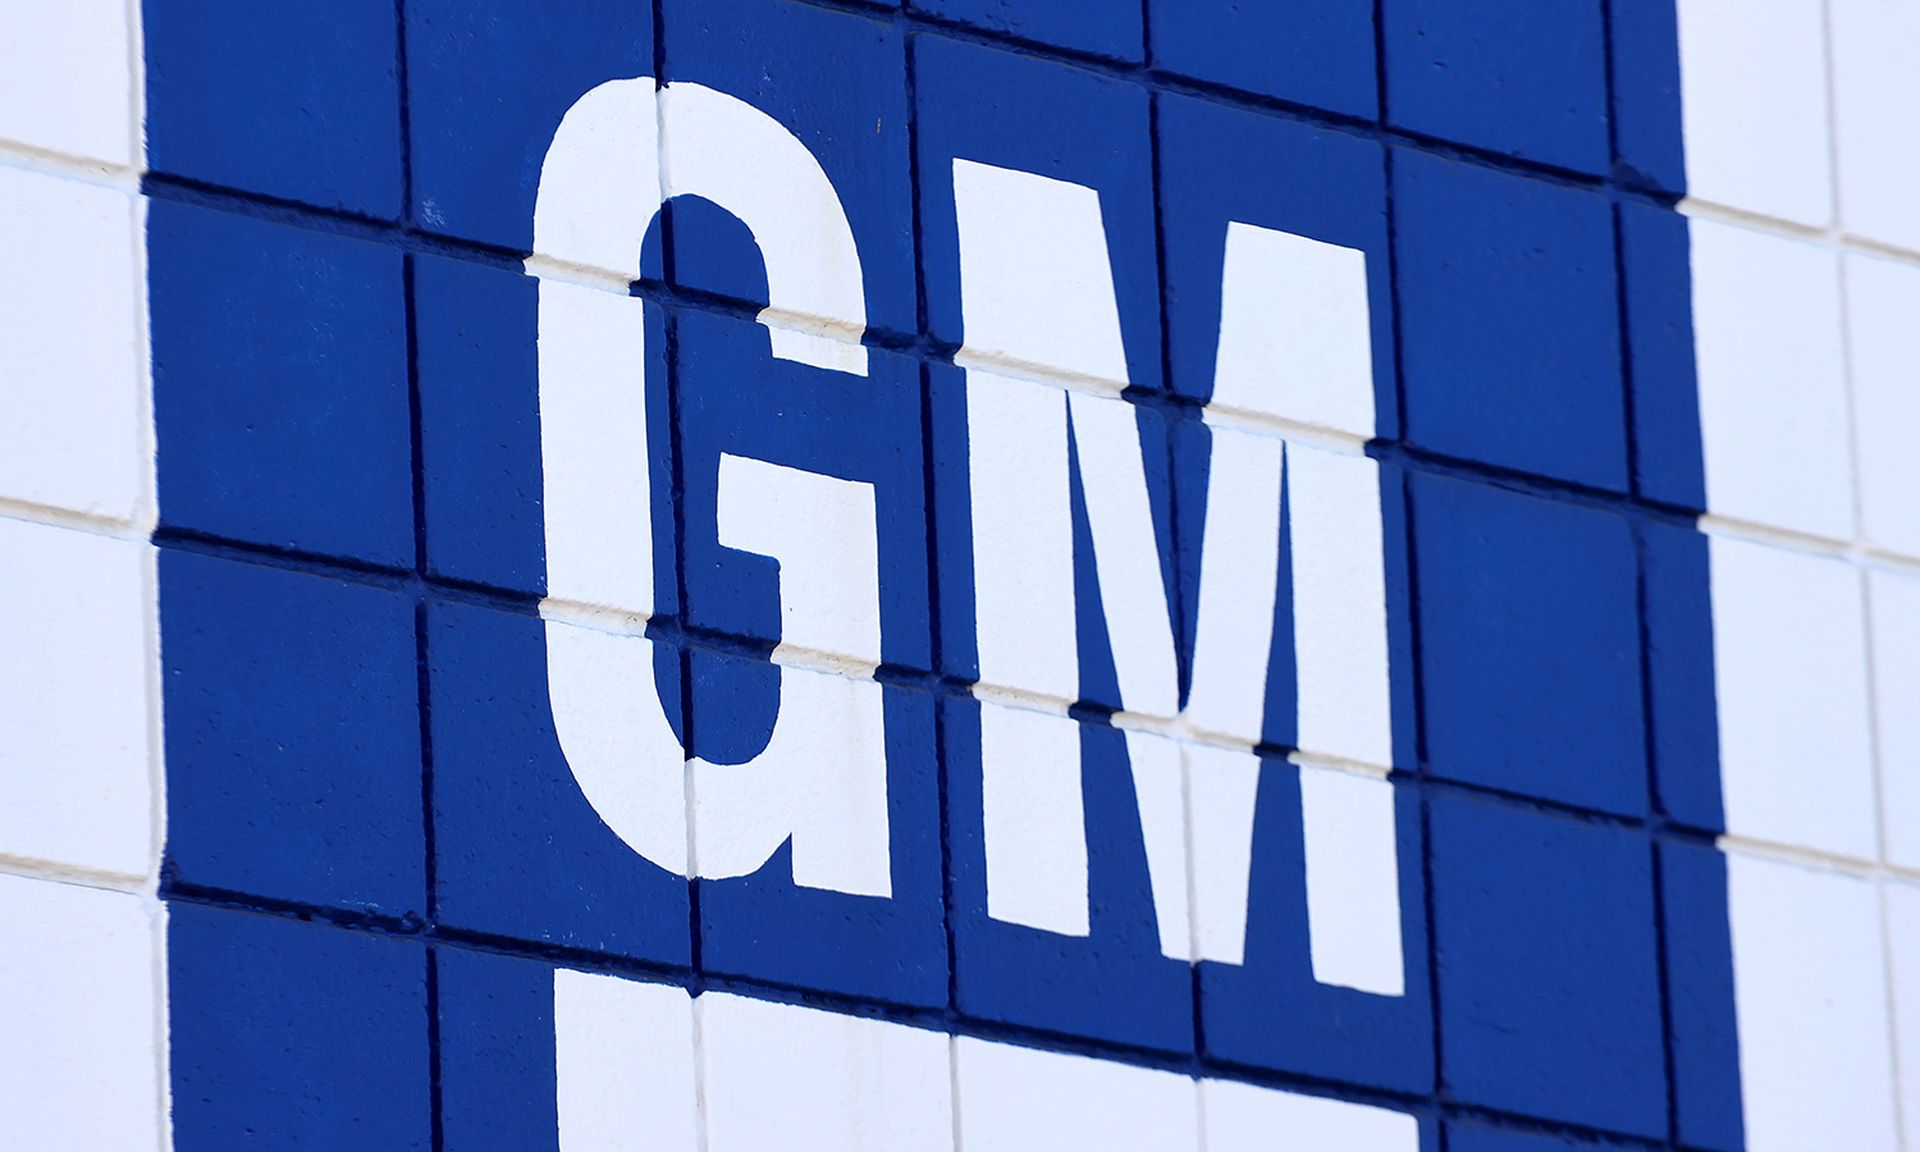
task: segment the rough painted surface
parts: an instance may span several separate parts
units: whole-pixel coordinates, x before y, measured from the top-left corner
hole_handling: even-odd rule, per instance
[[[1920,210],[1915,203],[1920,14],[1898,0],[1568,0],[1558,3],[971,0],[566,0],[562,2],[76,0],[0,11],[0,973],[0,1148],[938,1148],[1535,1150],[1920,1148],[1920,483],[1907,442],[1920,418]]]

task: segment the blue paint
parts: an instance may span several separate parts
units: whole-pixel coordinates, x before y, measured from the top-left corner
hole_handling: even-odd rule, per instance
[[[1132,386],[1157,390],[1161,386],[1160,335],[1148,99],[1144,89],[1054,62],[925,35],[915,41],[923,278],[929,334],[955,347],[965,342],[952,168],[955,158],[1019,170],[1093,188],[1099,193]]]
[[[1731,963],[1732,943],[1727,911],[1727,867],[1725,857],[1704,843],[1666,843],[1659,847],[1666,922],[1667,988],[1671,1013],[1676,1135],[1687,1145],[1722,1152],[1736,1152],[1744,1146],[1738,1039]]]
[[[705,85],[750,103],[794,134],[816,159],[839,196],[859,248],[870,328],[910,335],[915,329],[916,299],[904,38],[889,22],[774,0],[662,0],[667,80]],[[674,205],[674,283],[761,305],[768,303],[762,265],[752,248],[711,243],[708,231]]]
[[[231,539],[395,567],[411,566],[414,548],[407,366],[401,256],[389,249],[351,239],[160,200],[150,209],[149,248],[155,418],[163,524]]]
[[[1299,769],[1275,757],[1263,759],[1256,812],[1245,965],[1206,963],[1200,966],[1200,1001],[1207,1054],[1229,1063],[1413,1094],[1430,1093],[1434,1084],[1431,995],[1426,967],[1428,933],[1418,861],[1422,859],[1419,795],[1410,787],[1395,787],[1396,851],[1401,865],[1399,895],[1406,995],[1385,997],[1314,980],[1306,901],[1306,866]]]
[[[429,230],[520,252],[531,250],[533,210],[541,166],[560,119],[579,97],[604,81],[653,74],[653,26],[648,6],[620,0],[548,0],[537,5],[477,4],[459,0],[407,0],[406,11],[413,219]]]
[[[1104,0],[908,0],[908,8],[941,20],[955,22],[983,32],[1006,35],[1083,54],[1134,63],[1142,58],[1145,35],[1141,6]]]
[[[1388,115],[1398,128],[1563,168],[1604,175],[1610,166],[1605,0],[1496,0],[1467,5],[1440,0],[1384,0],[1383,9]]]
[[[162,647],[170,868],[178,881],[277,900],[402,916],[426,912],[413,605],[408,598],[388,590],[174,550],[162,550],[159,567],[160,614],[168,624]]]
[[[536,617],[458,604],[435,604],[428,614],[434,780],[436,911],[440,922],[466,931],[646,961],[686,965],[690,960],[687,882],[640,857],[601,821],[576,784],[558,741],[548,695],[543,624]],[[662,645],[656,649],[656,669],[668,718],[681,730],[677,652]]]
[[[1212,395],[1221,314],[1226,234],[1230,222],[1251,224],[1365,252],[1372,331],[1376,420],[1371,432],[1388,439],[1398,436],[1393,299],[1383,150],[1374,142],[1350,135],[1177,96],[1162,97],[1158,114],[1161,137],[1161,220],[1165,241],[1166,305],[1173,391],[1203,401]]]
[[[1448,478],[1419,476],[1412,486],[1428,760],[1434,774],[1510,792],[1623,814],[1643,813],[1647,805],[1634,544],[1626,521],[1606,512]]]
[[[1694,511],[1706,510],[1706,488],[1691,310],[1690,242],[1687,221],[1678,214],[1638,204],[1625,204],[1620,207],[1622,258],[1630,292],[1627,298],[1634,420],[1636,489],[1644,498]]]
[[[266,5],[244,0],[143,0],[142,31],[146,61],[147,157],[152,171],[370,217],[394,220],[402,208],[402,168],[396,23],[392,6],[372,0],[282,0]]]
[[[1412,443],[1446,455],[1612,490],[1627,488],[1626,420],[1610,208],[1598,194],[1402,149],[1393,154],[1406,428]]]
[[[444,1152],[558,1152],[553,967],[539,961],[442,947],[433,950],[440,1051],[438,1066]]]
[[[1362,118],[1373,118],[1378,112],[1373,6],[1344,0],[1295,0],[1285,4],[1248,0],[1150,0],[1152,64],[1191,79]]]
[[[1436,969],[1440,1002],[1443,1084],[1457,1101],[1656,1139],[1665,1134],[1667,1110],[1660,1004],[1661,991],[1651,845],[1642,833],[1441,792],[1430,797]]]
[[[168,984],[174,1008],[169,1022],[172,1111],[176,1148],[222,1152],[263,1148],[373,1148],[423,1152],[431,1147],[426,951],[418,940],[389,939],[325,925],[175,901],[168,916]]]

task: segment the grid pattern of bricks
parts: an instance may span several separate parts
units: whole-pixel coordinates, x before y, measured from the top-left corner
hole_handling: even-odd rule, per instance
[[[7,273],[6,366],[61,373],[69,388],[27,391],[27,417],[0,431],[0,509],[8,587],[54,589],[92,579],[127,618],[110,623],[63,596],[11,601],[3,626],[47,658],[42,714],[94,700],[71,724],[102,746],[61,745],[61,763],[111,770],[114,814],[63,823],[0,806],[0,902],[54,938],[96,914],[116,922],[76,949],[120,962],[150,946],[156,891],[184,915],[316,921],[322,938],[386,945],[432,1014],[444,957],[506,954],[849,1012],[1405,1109],[1441,1148],[1723,1147],[1724,1136],[1690,1134],[1673,1076],[1676,1024],[1666,855],[1728,843],[1736,948],[1743,902],[1758,933],[1780,924],[1832,942],[1832,955],[1755,978],[1867,990],[1827,1038],[1845,1054],[1823,1096],[1856,1104],[1857,1147],[1893,1145],[1893,1045],[1920,1032],[1886,981],[1920,964],[1920,847],[1901,841],[1920,796],[1920,734],[1899,704],[1920,684],[1920,538],[1900,431],[1914,422],[1915,216],[1886,197],[1905,122],[1876,120],[1913,78],[1881,55],[1904,12],[1859,0],[1788,5],[1765,44],[1739,41],[1726,4],[1680,4],[1704,486],[1696,496],[1657,470],[1645,343],[1630,237],[1670,222],[1684,184],[1642,108],[1645,4],[1593,2],[1506,40],[1438,3],[1314,4],[1329,47],[1278,80],[1250,47],[1287,34],[1223,5],[928,2],[899,9],[825,0],[770,0],[768,7],[861,22],[898,55],[909,115],[898,161],[920,271],[929,123],[929,58],[970,52],[1117,90],[1147,151],[1140,172],[1161,250],[1171,235],[1168,121],[1194,105],[1328,131],[1378,157],[1391,244],[1395,407],[1365,449],[1408,494],[1417,749],[1391,775],[1420,809],[1436,1086],[1410,1093],[982,1021],[957,1005],[913,1009],[712,970],[702,962],[696,885],[686,963],[647,961],[449,925],[436,905],[434,618],[449,609],[531,619],[538,597],[530,573],[474,569],[436,529],[425,282],[468,269],[517,274],[529,252],[482,212],[462,219],[424,193],[419,161],[434,127],[418,100],[429,4],[355,3],[253,29],[250,5],[149,2],[148,29],[210,46],[241,64],[154,75],[156,102],[185,90],[178,116],[238,118],[140,162],[141,25],[117,4],[76,4],[56,21],[81,69],[0,68],[0,112],[0,225],[32,271]],[[350,876],[288,875],[182,837],[181,814],[256,802],[230,793],[176,800],[171,838],[191,853],[163,883],[154,869],[158,708],[146,536],[243,644],[286,655],[272,622],[311,613],[304,635],[350,650],[361,696],[308,684],[341,709],[314,727],[360,726],[335,754],[389,754],[419,770],[343,803],[345,826],[379,845]],[[336,328],[382,327],[391,340],[312,348],[317,405],[352,413],[309,434],[335,458],[305,461],[269,439],[254,459],[229,451],[236,428],[271,437],[275,414],[196,379],[209,449],[163,453],[158,529],[149,484],[146,324],[137,271],[148,198],[173,231],[151,243],[284,254],[284,266],[223,271],[267,285],[301,267],[344,271]],[[1476,1029],[1526,1032],[1542,1019],[1478,1019],[1505,924],[1474,904],[1472,844],[1536,844],[1539,855],[1502,869],[1607,877],[1595,909],[1544,908],[1539,935],[1609,934],[1610,968],[1648,977],[1615,1084],[1512,1098],[1513,1069],[1486,1059]],[[1669,780],[1661,715],[1699,697],[1663,698],[1652,568],[1708,512],[1725,811],[1691,807]],[[1555,556],[1579,572],[1587,630],[1501,637],[1519,671],[1474,665],[1470,638],[1445,636],[1439,606],[1472,595],[1475,571],[1504,568],[1512,585],[1573,583],[1566,569],[1513,567],[1517,556]],[[1534,755],[1568,754],[1572,767],[1545,767],[1473,723],[1468,691],[1501,691],[1542,648],[1606,655],[1630,653],[1578,716],[1545,715]],[[754,319],[762,302],[728,275],[677,275],[670,215],[661,267],[631,288],[680,324]],[[923,411],[956,348],[918,278],[866,338],[921,381]],[[1494,376],[1584,381],[1553,393],[1564,424],[1497,390],[1460,390],[1456,347],[1503,350]],[[763,656],[764,637],[702,620],[660,614],[654,635],[687,652]],[[224,483],[289,492],[346,462],[358,480],[328,509],[224,502]],[[961,699],[974,688],[942,660],[937,622],[924,658],[885,664],[881,680],[910,693]],[[1529,299],[1466,254],[1503,244],[1548,252],[1550,294]],[[658,75],[674,75],[676,45],[698,42],[694,8],[636,5]],[[1772,394],[1730,390],[1780,373],[1760,339],[1777,320],[1827,329],[1782,353],[1820,359]],[[1168,352],[1153,350],[1154,386],[1127,395],[1175,424],[1199,419]],[[1765,170],[1718,115],[1733,106],[1782,141]],[[246,53],[279,50],[289,62],[278,90],[260,90]],[[1751,1033],[1743,1012],[1743,1053],[1787,1052],[1811,1032]],[[249,461],[237,476],[168,475],[171,460]],[[301,155],[276,116],[315,121],[316,152]],[[1492,526],[1485,556],[1450,557],[1443,547]],[[135,1045],[127,1060],[164,1085],[166,1062]],[[1891,1019],[1876,1055],[1846,1028]],[[1780,731],[1768,721],[1810,712],[1833,729]],[[1566,748],[1564,723],[1589,725],[1605,746]],[[1545,347],[1516,337],[1544,322],[1567,330]],[[71,334],[63,345],[27,345],[20,332]],[[285,330],[316,330],[309,297]],[[1809,790],[1807,759],[1833,765]],[[130,713],[102,723],[105,697]]]

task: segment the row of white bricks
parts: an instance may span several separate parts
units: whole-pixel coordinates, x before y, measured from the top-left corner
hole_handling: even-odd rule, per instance
[[[1753,1148],[1895,1147],[1903,1112],[1910,1147],[1920,1147],[1920,707],[1920,463],[1906,446],[1920,416],[1920,208],[1909,177],[1920,148],[1920,8],[1894,0],[1783,0],[1760,11],[1734,0],[1681,0],[1681,21],[1701,400],[1714,548],[1713,598],[1743,1076]],[[122,1],[19,2],[0,9],[0,206],[0,376],[12,382],[0,404],[0,651],[0,871],[0,1036],[0,1106],[25,1146],[147,1147],[166,1143],[162,912],[151,896],[161,805],[150,530],[153,518],[139,165],[139,30]],[[1239,1090],[1206,1088],[1203,1115]]]

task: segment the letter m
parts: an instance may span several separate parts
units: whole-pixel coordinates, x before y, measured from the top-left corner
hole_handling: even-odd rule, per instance
[[[1175,611],[1163,565],[1171,528],[1157,523],[1149,481],[1167,444],[1120,393],[1130,381],[1098,193],[1082,186],[957,158],[954,169],[965,342],[955,361],[965,369],[978,651],[988,915],[1064,935],[1089,935],[1087,846],[1077,728],[1065,709],[1082,698],[1072,501],[1077,478],[1116,680],[1163,953],[1181,959],[1242,963],[1270,652],[1290,650],[1298,686],[1294,764],[1300,772],[1312,969],[1316,980],[1392,997],[1404,994],[1394,806],[1384,547],[1378,466],[1362,450],[1374,433],[1373,363],[1364,253],[1236,221],[1225,229],[1220,331],[1212,396],[1202,414],[1210,446],[1190,672],[1182,692]],[[1291,617],[1292,637],[1275,637],[1275,620]],[[1292,612],[1277,612],[1289,587]]]

